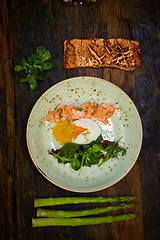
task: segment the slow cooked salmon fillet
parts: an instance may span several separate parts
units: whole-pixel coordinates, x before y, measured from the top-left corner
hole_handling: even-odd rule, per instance
[[[64,43],[64,68],[67,69],[78,68],[91,67],[96,68],[101,67],[105,67],[116,68],[128,71],[134,70],[136,68],[140,66],[140,45],[139,41],[118,38],[116,39],[76,39],[66,40]]]
[[[112,116],[116,109],[115,107],[109,104],[101,103],[103,104],[99,104],[87,102],[77,107],[75,107],[72,105],[60,105],[56,107],[53,111],[50,109],[46,117],[46,120],[52,123],[58,122],[66,120],[73,121],[82,118],[86,118],[96,120],[98,120],[106,124],[108,123],[108,118]]]

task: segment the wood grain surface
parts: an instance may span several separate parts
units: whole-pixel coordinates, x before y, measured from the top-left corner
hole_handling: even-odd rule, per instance
[[[99,0],[95,3],[82,6],[78,5],[68,5],[59,0],[31,0],[26,1],[16,0],[12,1],[0,0],[0,7],[0,190],[0,204],[1,208],[0,225],[0,240],[32,240],[36,239],[57,240],[123,240],[159,240],[160,230],[160,190],[159,186],[160,180],[160,153],[159,142],[160,134],[158,130],[160,121],[160,42],[160,14],[159,7],[153,1],[131,0]],[[27,149],[25,135],[27,121],[31,110],[37,100],[48,88],[65,79],[77,76],[92,76],[102,78],[115,84],[120,87],[129,95],[136,105],[140,113],[142,119],[144,134],[142,150],[137,162],[130,172],[120,182],[109,188],[95,193],[83,194],[73,193],[57,187],[46,180],[37,170],[32,162]],[[107,196],[128,195],[131,194],[137,196],[135,211],[137,215],[136,219],[128,222],[76,227],[53,227],[32,229],[31,220],[35,215],[35,210],[33,206],[33,200],[38,197],[83,196]],[[141,67],[133,72],[126,72],[121,70],[104,68],[98,69],[81,69],[63,70],[63,44],[66,39],[79,38],[101,38],[126,38],[140,41],[142,46]],[[39,89],[31,92],[26,84],[18,83],[18,75],[12,70],[22,56],[30,56],[38,45],[43,45],[55,54],[54,59],[56,65],[55,69],[47,73],[48,79],[39,83]],[[74,206],[64,206],[64,209],[71,210]],[[86,209],[90,204],[85,204]],[[82,205],[76,207],[81,209]]]

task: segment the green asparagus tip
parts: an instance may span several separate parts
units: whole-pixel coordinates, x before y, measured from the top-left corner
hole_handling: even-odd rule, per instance
[[[69,204],[87,203],[91,203],[106,202],[106,203],[109,202],[128,202],[136,199],[136,197],[134,196],[123,196],[119,197],[72,197],[48,198],[42,198],[38,199],[38,198],[34,200],[34,207],[52,206],[56,205]]]
[[[136,214],[128,213],[130,214],[117,215],[100,217],[74,218],[33,218],[32,221],[32,226],[35,227],[56,226],[74,226],[91,225],[100,224],[116,222],[125,221],[131,220],[136,218]]]
[[[93,209],[76,210],[72,211],[60,210],[52,210],[48,209],[40,208],[37,209],[37,217],[55,217],[53,218],[59,217],[63,218],[65,217],[69,218],[74,217],[80,217],[92,215],[96,215],[101,213],[110,212],[126,209],[132,208],[136,205],[134,204],[125,204],[123,203],[119,205],[112,205],[104,207],[92,208]]]

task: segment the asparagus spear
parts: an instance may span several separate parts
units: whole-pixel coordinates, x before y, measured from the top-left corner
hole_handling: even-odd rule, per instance
[[[95,217],[79,218],[33,218],[32,221],[32,226],[35,227],[54,226],[73,226],[90,225],[106,223],[117,222],[130,220],[135,218],[137,216],[134,214],[129,213],[131,214],[126,214],[114,216]]]
[[[120,197],[71,197],[49,198],[35,199],[34,202],[34,207],[52,206],[55,205],[70,204],[87,203],[107,202],[126,202],[130,201],[135,200],[135,196],[122,196]]]
[[[126,209],[134,207],[134,204],[120,204],[122,205],[110,206],[97,208],[85,210],[73,211],[55,210],[38,209],[37,212],[37,217],[61,217],[65,218],[74,217],[85,216],[97,214],[111,211],[115,211],[121,209]]]

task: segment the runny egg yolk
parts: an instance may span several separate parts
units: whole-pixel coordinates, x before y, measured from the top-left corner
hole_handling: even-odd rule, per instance
[[[72,142],[72,140],[77,138],[77,136],[87,130],[88,129],[86,129],[82,127],[77,126],[69,121],[65,120],[57,123],[56,124],[52,130],[52,134],[56,141],[60,143],[63,146],[65,143]]]

